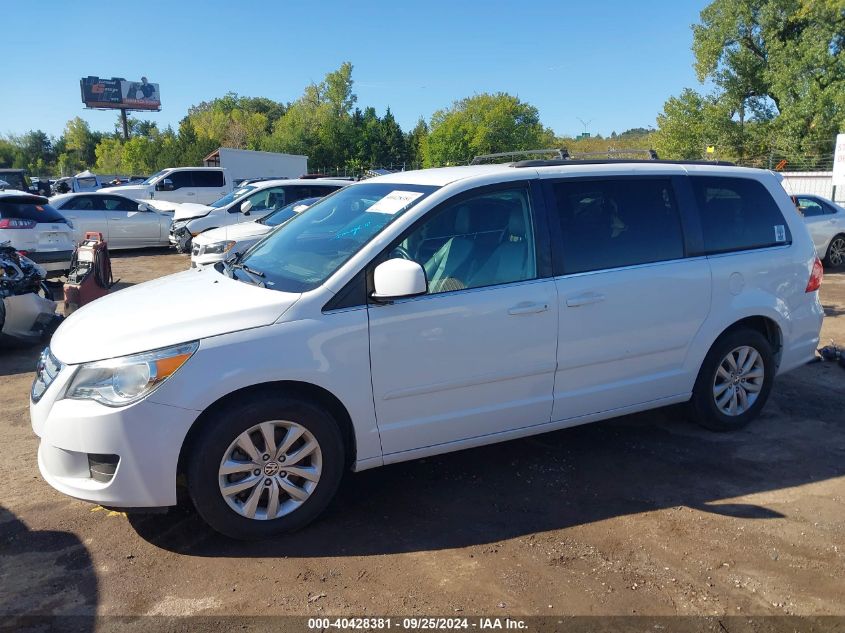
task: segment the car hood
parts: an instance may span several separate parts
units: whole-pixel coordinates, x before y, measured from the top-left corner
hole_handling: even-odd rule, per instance
[[[133,286],[98,299],[71,314],[53,335],[50,345],[55,356],[67,365],[123,356],[236,331],[269,325],[278,320],[302,295],[266,289],[230,278],[210,267],[203,269],[186,271]]]
[[[174,221],[205,216],[214,209],[211,206],[194,203],[179,203],[172,206],[175,208]]]
[[[123,186],[106,187],[96,190],[100,193],[112,193],[121,195],[133,199],[146,201],[149,197],[152,187],[144,185],[121,185]]]
[[[268,226],[255,222],[249,222],[221,227],[204,232],[194,238],[194,243],[204,244],[209,244],[222,241],[233,240],[238,241],[256,237],[260,237],[271,231],[273,227]]]

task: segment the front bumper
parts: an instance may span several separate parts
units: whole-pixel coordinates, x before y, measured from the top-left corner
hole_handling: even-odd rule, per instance
[[[39,469],[45,481],[60,492],[79,499],[113,507],[162,507],[176,504],[176,480],[179,454],[187,432],[200,412],[152,402],[149,398],[127,407],[110,408],[91,401],[57,399],[63,394],[74,371],[74,367],[64,367],[38,403],[29,402],[33,430],[41,439],[38,451]],[[98,462],[103,462],[103,456],[116,456],[116,464],[110,477],[103,477]]]

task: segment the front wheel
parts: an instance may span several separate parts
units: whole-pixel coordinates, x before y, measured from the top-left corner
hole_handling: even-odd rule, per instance
[[[742,428],[758,416],[768,398],[774,378],[775,364],[771,344],[762,334],[754,330],[742,329],[725,334],[716,341],[705,358],[696,381],[690,403],[692,417],[698,424],[715,431],[728,431]]]
[[[261,539],[297,530],[311,522],[328,506],[341,481],[345,462],[343,442],[337,423],[325,410],[307,401],[276,395],[257,395],[249,403],[224,406],[207,420],[202,433],[188,450],[188,490],[197,511],[211,527],[229,537],[247,540]]]

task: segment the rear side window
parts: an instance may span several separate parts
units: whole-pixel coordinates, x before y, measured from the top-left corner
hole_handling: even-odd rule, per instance
[[[556,274],[569,274],[671,260],[684,257],[684,243],[679,214],[671,182],[668,178],[591,179],[570,179],[552,183],[554,202],[550,221],[558,223],[560,230],[560,253],[556,260]]]
[[[177,189],[194,186],[191,175],[193,173],[189,171],[177,171],[169,174],[164,177],[172,182],[174,190]]]
[[[193,174],[193,186],[198,187],[223,187],[225,183],[223,173],[220,171],[195,171]]]
[[[707,177],[692,176],[690,179],[699,209],[706,253],[712,254],[785,245],[792,243],[791,233],[776,203],[764,185],[756,180],[743,178]]]
[[[29,202],[22,202],[6,201],[0,200],[0,219],[16,219],[33,220],[39,223],[58,222],[64,223],[66,220],[58,211],[48,204],[40,204]]]
[[[810,198],[798,196],[797,199],[799,209],[804,217],[814,217],[828,214],[832,214],[836,211],[819,202]]]

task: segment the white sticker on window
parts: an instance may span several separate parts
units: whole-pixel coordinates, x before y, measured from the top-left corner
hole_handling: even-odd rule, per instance
[[[775,242],[786,242],[786,236],[785,229],[784,225],[774,225],[775,235]]]
[[[383,213],[393,215],[405,208],[423,194],[419,192],[412,192],[408,191],[394,190],[368,208],[366,212],[372,212]]]

